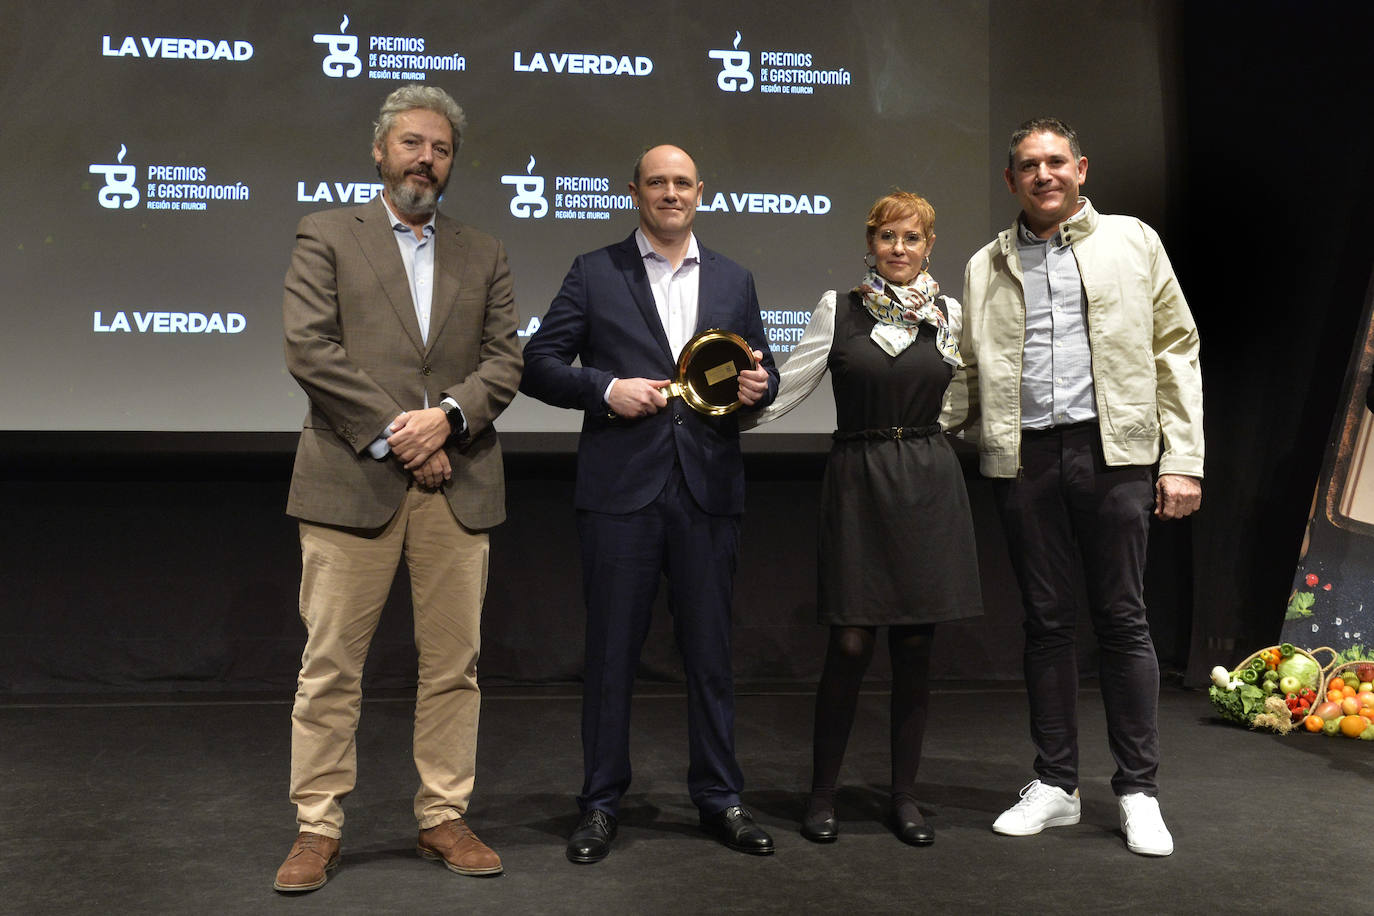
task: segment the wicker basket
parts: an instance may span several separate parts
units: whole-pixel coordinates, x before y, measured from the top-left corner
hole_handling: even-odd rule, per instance
[[[1294,653],[1306,656],[1317,666],[1321,674],[1318,680],[1319,695],[1324,695],[1328,671],[1332,669],[1339,655],[1335,650],[1329,647],[1320,647],[1309,650],[1294,646]],[[1276,645],[1257,650],[1237,665],[1230,669],[1232,676],[1236,677],[1250,665],[1252,661],[1264,654],[1281,647]],[[1319,652],[1328,653],[1333,657],[1324,667],[1314,655]]]
[[[1333,649],[1325,647],[1309,650],[1294,646],[1294,654],[1300,654],[1309,658],[1318,669],[1321,674],[1318,679],[1317,688],[1324,688],[1326,671],[1333,665],[1338,655]],[[1240,673],[1250,666],[1254,660],[1273,650],[1279,650],[1281,646],[1276,645],[1259,649],[1231,668],[1230,673],[1233,678],[1239,677]],[[1213,708],[1226,721],[1240,722],[1230,714],[1214,701]],[[1331,654],[1333,660],[1324,668],[1313,653],[1326,652]],[[1324,689],[1318,694],[1318,698],[1324,694]],[[1245,722],[1246,726],[1253,723]]]
[[[1347,671],[1353,670],[1362,665],[1369,665],[1374,664],[1374,659],[1366,659],[1356,660],[1339,663],[1334,658],[1323,670],[1323,676],[1320,695],[1324,700],[1333,681]]]

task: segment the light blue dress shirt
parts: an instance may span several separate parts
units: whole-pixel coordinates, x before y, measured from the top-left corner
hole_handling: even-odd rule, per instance
[[[1080,273],[1071,246],[1064,243],[1060,231],[1049,239],[1039,239],[1022,221],[1017,234],[1017,247],[1022,269],[1026,312],[1021,389],[1021,428],[1040,429],[1097,419],[1085,301]]]
[[[422,340],[427,342],[433,295],[435,245],[433,241],[436,215],[432,214],[422,228],[423,238],[417,238],[412,227],[400,220],[383,195],[381,201],[389,216],[406,273]],[[368,446],[369,453],[380,461],[391,452],[386,439],[389,428]],[[426,393],[424,407],[429,407]],[[452,398],[444,398],[445,402],[451,402]],[[465,417],[461,428],[466,428]]]

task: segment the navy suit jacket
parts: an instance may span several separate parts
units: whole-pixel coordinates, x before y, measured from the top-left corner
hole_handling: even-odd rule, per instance
[[[697,413],[680,398],[670,398],[667,407],[650,416],[628,420],[614,415],[602,397],[612,378],[675,379],[676,364],[654,302],[642,258],[632,233],[626,241],[577,257],[537,331],[526,345],[521,391],[552,405],[585,411],[579,444],[575,507],[620,515],[645,507],[661,491],[676,457],[694,500],[707,512],[726,516],[744,511],[744,475],[736,416],[710,417]],[[752,275],[734,261],[698,245],[700,257],[697,331],[718,328],[736,332],[761,354],[770,379],[766,396],[749,410],[765,407],[777,395],[778,375],[766,338]]]

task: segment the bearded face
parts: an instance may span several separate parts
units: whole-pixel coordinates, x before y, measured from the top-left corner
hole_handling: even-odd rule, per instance
[[[433,213],[451,174],[453,158],[452,127],[443,115],[426,109],[415,109],[399,114],[382,144],[373,148],[374,158],[384,185],[387,200],[400,216],[426,218]]]
[[[410,216],[427,216],[436,210],[438,200],[447,184],[447,173],[440,179],[432,165],[421,162],[408,164],[396,162],[389,154],[378,165],[383,183],[387,191],[389,201],[399,214]]]

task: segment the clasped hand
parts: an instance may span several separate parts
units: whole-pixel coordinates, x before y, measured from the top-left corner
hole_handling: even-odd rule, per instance
[[[443,410],[437,407],[401,413],[389,426],[387,441],[391,450],[421,485],[431,489],[450,479],[452,474],[450,462],[442,447],[449,437],[450,427],[447,416]]]

